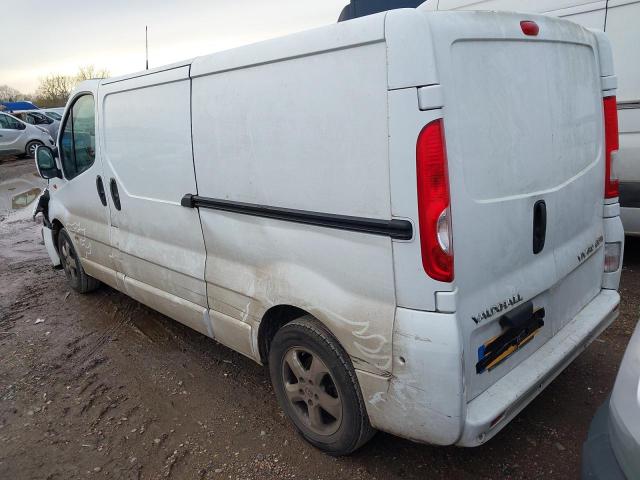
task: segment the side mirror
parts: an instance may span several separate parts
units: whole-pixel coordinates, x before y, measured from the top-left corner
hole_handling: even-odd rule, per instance
[[[28,127],[27,126],[25,123],[19,123],[18,130],[24,130]]]
[[[56,164],[54,151],[50,148],[46,146],[41,145],[37,147],[35,155],[38,172],[42,178],[46,179],[57,178],[62,178],[61,173]]]

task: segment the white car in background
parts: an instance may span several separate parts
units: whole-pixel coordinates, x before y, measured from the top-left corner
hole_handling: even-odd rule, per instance
[[[590,426],[588,438],[583,447],[582,472],[582,480],[630,480],[640,478],[640,323],[631,338],[621,364],[610,399],[599,408]]]
[[[38,110],[30,110],[14,113],[13,115],[26,123],[40,127],[46,130],[50,134],[52,138],[56,138],[57,136],[60,125],[60,121],[53,118]]]
[[[39,145],[53,146],[54,142],[50,134],[44,129],[37,126],[26,123],[11,115],[0,112],[0,155],[22,155],[30,157],[34,157],[36,149]]]
[[[57,108],[41,109],[38,111],[44,114],[50,118],[57,121],[61,121],[64,111],[64,107],[60,107],[62,108]]]

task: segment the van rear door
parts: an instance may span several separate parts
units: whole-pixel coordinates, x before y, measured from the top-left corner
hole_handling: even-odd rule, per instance
[[[438,21],[429,21],[444,99],[443,118],[450,183],[455,280],[458,291],[457,312],[465,346],[464,361],[468,400],[472,399],[540,347],[579,312],[600,291],[603,267],[603,196],[604,192],[603,109],[596,36],[579,26],[545,17],[490,12],[442,13],[425,16]],[[543,325],[524,338],[520,348],[501,361],[481,362],[505,326],[499,320],[508,310],[530,317],[537,310]],[[533,20],[540,30],[536,33],[520,25],[523,20]]]

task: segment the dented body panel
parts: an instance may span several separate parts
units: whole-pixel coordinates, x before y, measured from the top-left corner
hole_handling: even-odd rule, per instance
[[[52,180],[49,219],[55,228],[67,228],[88,274],[260,363],[265,360],[262,336],[275,306],[310,314],[324,324],[351,357],[372,426],[409,439],[441,445],[477,445],[489,439],[535,396],[533,381],[546,385],[615,317],[620,270],[603,274],[604,242],[622,241],[615,201],[602,205],[602,120],[592,106],[600,102],[603,64],[598,53],[603,38],[556,20],[542,19],[552,42],[575,45],[553,58],[559,64],[577,50],[591,60],[580,72],[587,77],[575,103],[587,98],[585,129],[571,130],[554,116],[556,129],[530,136],[522,126],[512,129],[512,150],[561,132],[563,156],[578,152],[559,183],[531,168],[528,181],[503,172],[497,184],[470,160],[474,143],[485,157],[491,149],[491,131],[478,136],[460,113],[476,103],[472,118],[496,114],[478,92],[468,93],[465,106],[455,103],[464,93],[455,61],[473,59],[475,45],[456,58],[459,43],[521,46],[520,16],[512,14],[432,14],[422,9],[388,12],[207,56],[152,71],[85,84],[71,99],[89,91],[96,100],[96,161],[76,178]],[[425,124],[443,118],[450,164],[456,279],[443,283],[426,276],[421,260],[416,183],[416,140]],[[476,369],[478,351],[498,338],[506,320],[521,324],[523,314],[546,316],[544,329],[518,331],[510,350],[480,374]],[[537,258],[530,251],[530,202],[547,194],[551,213],[578,215],[573,225],[557,228],[562,222],[552,217],[547,249]],[[549,54],[530,39],[525,47],[497,60],[526,93],[528,79],[509,69],[509,62],[521,52],[529,59]],[[104,206],[96,193],[96,176],[117,187],[120,199],[108,194]],[[502,106],[516,124],[520,119],[514,89]],[[485,72],[483,88],[489,89],[493,72]],[[595,131],[595,138],[584,148],[582,140]],[[566,123],[575,128],[575,118],[568,114]],[[549,108],[539,90],[536,99]]]

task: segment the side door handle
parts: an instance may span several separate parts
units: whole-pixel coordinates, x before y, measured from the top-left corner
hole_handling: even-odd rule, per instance
[[[98,195],[103,206],[107,206],[107,201],[104,187],[103,182],[101,176],[98,175],[96,178],[96,186],[98,194]]]
[[[119,212],[121,209],[121,204],[118,189],[116,182],[114,178],[110,178],[110,188],[111,196],[115,207]]]
[[[540,253],[544,247],[546,238],[547,216],[546,204],[544,200],[539,200],[534,204],[533,211],[533,253],[536,254]]]

